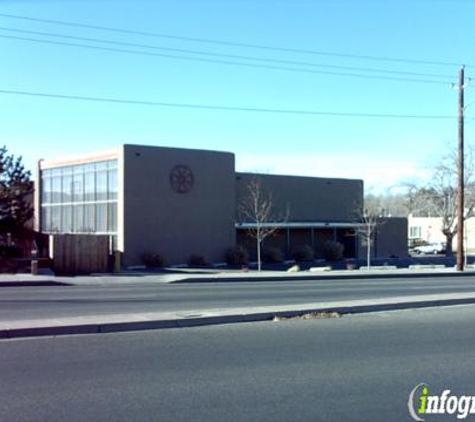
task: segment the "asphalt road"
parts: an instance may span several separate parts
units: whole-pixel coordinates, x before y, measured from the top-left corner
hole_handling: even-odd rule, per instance
[[[287,305],[297,305],[315,302],[322,302],[447,293],[475,293],[475,277],[465,277],[448,276],[441,277],[377,279],[293,281],[263,282],[172,284],[162,284],[142,286],[72,286],[0,288],[0,320],[4,321],[81,316],[151,312],[186,311],[236,307]]]
[[[432,394],[439,394],[446,388],[457,394],[475,395],[475,329],[475,306],[460,307],[348,316],[339,319],[319,320],[299,320],[128,333],[0,341],[0,420],[4,422],[17,421],[199,421],[374,421],[410,421],[407,404],[410,391],[421,382],[427,383]],[[426,420],[457,420],[437,415],[427,415]]]

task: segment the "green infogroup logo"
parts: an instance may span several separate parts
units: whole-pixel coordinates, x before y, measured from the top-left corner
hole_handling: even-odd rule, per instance
[[[469,415],[475,414],[475,396],[459,396],[451,394],[451,390],[446,389],[439,395],[430,395],[429,386],[424,383],[420,383],[412,390],[409,396],[408,406],[411,417],[417,421],[425,421],[425,416],[432,414],[442,414],[453,415],[460,420],[465,419]]]

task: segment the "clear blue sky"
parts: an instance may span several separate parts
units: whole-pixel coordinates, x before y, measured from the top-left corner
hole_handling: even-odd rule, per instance
[[[475,74],[475,2],[468,0],[400,0],[396,1],[316,0],[82,0],[0,0],[0,13],[39,19],[61,21],[189,38],[190,40],[109,31],[0,16],[0,90],[101,98],[245,108],[296,110],[339,113],[457,116],[457,92],[450,85],[456,81],[460,65],[466,64],[466,78]],[[274,173],[363,178],[367,188],[379,190],[391,187],[405,179],[426,175],[425,169],[457,142],[457,119],[386,118],[266,113],[152,106],[54,99],[0,93],[0,142],[16,155],[22,155],[28,167],[33,168],[39,158],[49,159],[105,150],[123,143],[131,143],[231,151],[236,153],[237,170],[259,170]],[[313,54],[193,41],[203,39],[330,54]],[[147,55],[36,42],[32,40],[44,40],[136,51]],[[473,143],[475,108],[467,107],[466,143]],[[134,46],[56,37],[44,33],[142,45]],[[465,90],[466,106],[475,100],[475,81]],[[429,76],[363,71],[348,68],[381,69],[386,71],[436,75]],[[252,64],[252,66],[189,60],[182,57]],[[364,59],[350,55],[421,61],[413,62]],[[380,79],[375,77],[415,79],[419,82]],[[166,49],[192,50],[215,55],[207,55]],[[222,55],[254,57],[261,60],[250,60]],[[433,61],[453,63],[449,65],[426,64]],[[28,42],[4,36],[29,38]],[[258,66],[292,68],[296,71]],[[361,74],[363,78],[343,74]],[[172,58],[159,55],[181,56]]]

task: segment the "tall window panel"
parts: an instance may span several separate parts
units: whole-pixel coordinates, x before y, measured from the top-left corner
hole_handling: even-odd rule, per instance
[[[51,232],[51,208],[49,207],[43,207],[41,210],[42,227],[45,232]]]
[[[60,232],[67,233],[73,233],[72,212],[72,205],[63,205],[61,206],[62,214],[62,221],[61,228]]]
[[[72,192],[72,175],[69,168],[68,167],[67,171],[62,177],[62,196],[59,202],[62,203],[71,203],[73,199]],[[53,201],[53,203],[58,203],[57,201]]]
[[[50,230],[53,232],[60,232],[62,228],[61,225],[61,206],[52,206],[54,207],[49,207],[49,209],[51,213],[51,223]]]
[[[84,172],[80,172],[73,175],[72,184],[72,188],[73,194],[72,201],[73,203],[77,203],[84,202]]]
[[[108,213],[107,211],[108,217],[108,224],[107,231],[110,232],[116,232],[117,230],[117,203],[109,203],[108,206]]]
[[[85,218],[84,219],[84,232],[87,233],[92,233],[96,232],[95,215],[95,204],[91,204],[87,203],[89,204],[85,204],[84,209]]]
[[[97,204],[96,205],[96,231],[100,233],[104,233],[107,232],[107,208],[108,204],[104,203],[99,203]]]
[[[86,171],[85,175],[84,176],[84,201],[87,202],[95,201],[95,190],[96,192],[95,183],[95,172],[93,171]]]
[[[52,179],[49,171],[45,171],[44,175],[42,179],[41,190],[41,199],[43,203],[51,203],[52,201]]]
[[[61,203],[62,196],[62,192],[61,181],[62,183],[61,177],[53,177],[51,180],[51,191],[52,189],[51,196],[51,203],[55,203],[57,204]]]
[[[96,173],[96,200],[99,201],[104,201],[108,199],[107,195],[108,185],[108,175],[107,171],[101,171]]]
[[[76,233],[83,233],[84,231],[84,204],[77,204],[72,206],[72,218],[73,226],[72,231]]]
[[[111,200],[117,200],[118,189],[117,178],[117,169],[109,169],[108,172],[108,199]]]

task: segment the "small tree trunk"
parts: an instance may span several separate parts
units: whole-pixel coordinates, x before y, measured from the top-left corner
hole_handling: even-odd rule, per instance
[[[371,263],[370,264],[371,256],[371,234],[370,230],[371,230],[370,226],[368,224],[367,235],[367,269],[369,272]]]
[[[261,238],[257,239],[257,252],[258,270],[260,273],[261,269]]]
[[[261,250],[262,234],[260,229],[259,222],[257,226],[256,236],[257,256],[258,271],[260,272],[261,270]]]
[[[452,244],[454,235],[451,233],[445,233],[446,241],[446,256],[452,256],[453,254],[453,249]]]
[[[369,272],[370,268],[370,263],[371,247],[369,242],[367,245],[367,269]]]

